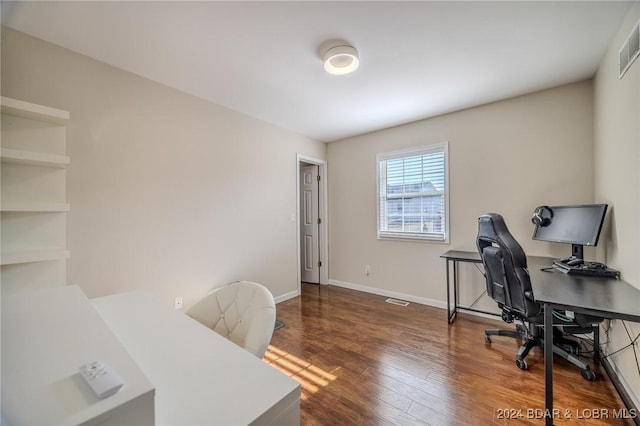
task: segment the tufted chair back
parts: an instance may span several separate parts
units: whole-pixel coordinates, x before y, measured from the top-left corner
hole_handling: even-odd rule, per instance
[[[270,342],[273,333],[275,322],[275,303],[272,294],[263,286],[257,283],[245,281],[239,281],[213,290],[204,298],[188,310],[187,314],[194,319],[258,357],[262,358]]]

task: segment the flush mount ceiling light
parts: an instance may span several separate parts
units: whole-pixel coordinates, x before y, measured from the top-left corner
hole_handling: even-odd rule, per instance
[[[324,68],[326,72],[335,75],[341,75],[348,74],[356,70],[359,66],[359,58],[357,50],[351,46],[346,44],[332,47],[333,48],[328,49],[324,55]]]

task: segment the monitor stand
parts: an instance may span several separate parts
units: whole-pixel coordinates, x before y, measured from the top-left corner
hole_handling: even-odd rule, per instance
[[[580,259],[584,259],[584,250],[583,245],[573,244],[572,245],[572,256],[575,258]]]

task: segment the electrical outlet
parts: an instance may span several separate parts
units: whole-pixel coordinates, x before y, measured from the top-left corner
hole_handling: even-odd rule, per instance
[[[371,272],[370,265],[365,265],[365,275],[369,276]]]
[[[181,309],[183,305],[183,298],[181,297],[176,297],[174,300],[174,305],[175,309]]]

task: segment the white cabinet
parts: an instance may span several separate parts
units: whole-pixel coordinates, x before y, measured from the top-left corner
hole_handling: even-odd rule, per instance
[[[67,213],[70,208],[66,201],[66,168],[70,161],[66,153],[66,125],[71,115],[66,111],[3,97],[1,101],[2,120],[0,157],[2,161],[1,172],[1,268],[2,293],[6,294],[29,289],[38,289],[66,285],[66,260],[69,256],[66,237]]]

